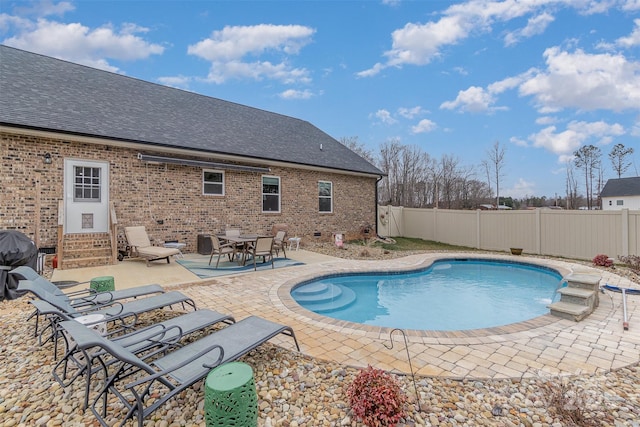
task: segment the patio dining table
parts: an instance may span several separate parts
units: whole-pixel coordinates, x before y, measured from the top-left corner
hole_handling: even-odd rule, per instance
[[[241,249],[241,254],[238,261],[238,265],[245,265],[249,254],[249,250],[259,237],[270,237],[266,235],[256,234],[226,235],[225,234],[217,234],[218,238],[235,244],[237,248]]]

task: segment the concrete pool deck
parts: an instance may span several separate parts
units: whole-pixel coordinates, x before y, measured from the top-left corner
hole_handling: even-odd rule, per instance
[[[305,263],[304,265],[224,276],[213,279],[200,279],[175,262],[170,264],[154,263],[148,268],[143,261],[127,260],[115,266],[55,271],[52,280],[69,280],[86,281],[98,276],[110,275],[115,277],[116,289],[158,282],[167,288],[178,289],[194,298],[199,308],[207,307],[234,315],[237,321],[250,315],[257,315],[293,327],[303,353],[315,358],[358,367],[370,365],[397,373],[411,373],[406,351],[410,354],[413,371],[417,375],[472,379],[537,377],[599,373],[638,363],[640,359],[640,297],[627,296],[627,309],[630,322],[629,330],[623,330],[622,294],[610,292],[600,294],[600,306],[585,320],[577,322],[546,315],[528,321],[497,328],[467,331],[406,331],[407,347],[401,334],[395,332],[390,350],[390,329],[355,324],[323,317],[301,308],[288,296],[291,288],[302,281],[332,273],[417,269],[443,257],[464,257],[502,259],[538,264],[554,268],[564,276],[571,272],[602,275],[602,282],[621,287],[640,287],[627,279],[608,272],[565,261],[506,255],[483,255],[475,253],[426,253],[385,261],[366,261],[339,259],[307,251],[288,251],[289,257]],[[295,347],[289,337],[277,337],[271,342],[294,351]]]

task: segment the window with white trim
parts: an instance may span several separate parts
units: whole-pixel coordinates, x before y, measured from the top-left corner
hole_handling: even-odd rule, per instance
[[[280,212],[280,178],[275,176],[262,176],[262,212]]]
[[[319,213],[332,213],[333,209],[332,196],[332,182],[326,181],[319,181],[318,184],[319,208]]]
[[[203,195],[218,195],[222,196],[225,194],[224,181],[224,175],[225,175],[223,171],[209,170],[203,170]]]
[[[74,166],[74,202],[101,202],[101,169],[98,167]]]

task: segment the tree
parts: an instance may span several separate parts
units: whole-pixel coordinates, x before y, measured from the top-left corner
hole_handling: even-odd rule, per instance
[[[609,158],[612,164],[614,170],[617,174],[619,179],[627,170],[631,165],[631,161],[627,158],[632,155],[634,151],[634,149],[630,147],[628,148],[619,143],[614,146],[609,154]]]
[[[586,192],[587,196],[587,208],[590,210],[593,206],[593,182],[596,171],[601,167],[601,149],[592,145],[586,145],[574,152],[574,163],[577,168],[584,170]]]
[[[489,186],[491,186],[492,181],[495,182],[496,190],[496,207],[499,206],[500,194],[500,180],[503,175],[502,170],[504,166],[504,161],[506,149],[500,145],[499,141],[496,141],[492,147],[487,152],[488,159],[482,161],[482,165],[484,166],[487,176]]]
[[[566,209],[577,209],[577,184],[572,163],[568,160],[566,163]]]
[[[360,142],[357,136],[351,137],[344,137],[339,140],[339,142],[362,157],[370,163],[375,165],[376,161],[373,154],[371,150],[367,149],[364,144]]]

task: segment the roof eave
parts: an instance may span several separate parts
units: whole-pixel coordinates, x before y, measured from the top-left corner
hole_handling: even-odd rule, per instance
[[[54,130],[14,124],[4,122],[0,122],[0,132],[19,134],[49,138],[61,139],[73,142],[96,144],[160,153],[208,158],[234,162],[240,162],[262,166],[295,167],[299,169],[321,171],[331,171],[348,175],[377,178],[387,175],[382,172],[378,173],[320,166],[311,164],[287,162],[248,156],[240,156],[215,151],[197,150],[170,146],[144,141],[127,140],[66,131]]]

